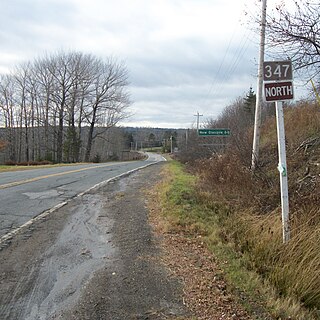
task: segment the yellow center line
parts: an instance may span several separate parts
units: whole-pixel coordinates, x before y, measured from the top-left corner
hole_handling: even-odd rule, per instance
[[[56,173],[42,176],[37,177],[23,180],[11,182],[9,183],[0,185],[0,189],[4,189],[19,185],[28,183],[44,179],[52,177],[60,176],[73,173],[99,168],[114,165],[114,163],[111,163],[107,164],[98,166],[90,167],[83,168],[69,171]],[[122,163],[117,163],[120,164]]]

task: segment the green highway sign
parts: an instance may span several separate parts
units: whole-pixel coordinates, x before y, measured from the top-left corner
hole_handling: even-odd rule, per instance
[[[201,136],[230,136],[231,130],[229,129],[198,129],[198,135]]]

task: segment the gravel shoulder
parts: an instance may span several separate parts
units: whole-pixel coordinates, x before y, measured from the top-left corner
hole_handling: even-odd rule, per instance
[[[160,253],[157,239],[153,235],[152,230],[148,222],[148,211],[144,191],[152,187],[159,178],[159,172],[161,165],[155,165],[148,168],[103,189],[102,194],[110,199],[104,206],[104,213],[114,222],[111,231],[111,241],[115,248],[110,263],[104,268],[95,273],[91,280],[86,286],[78,303],[71,309],[62,313],[58,319],[176,319],[181,317],[185,319],[189,314],[182,301],[182,287],[178,279],[169,274],[159,259]]]
[[[0,253],[1,268],[0,277],[0,319],[40,319],[186,319],[191,315],[183,303],[182,286],[178,278],[171,275],[160,261],[160,249],[148,221],[148,212],[144,191],[152,186],[158,181],[161,164],[157,164],[120,179],[84,196],[76,198],[45,218],[33,224],[2,245]]]

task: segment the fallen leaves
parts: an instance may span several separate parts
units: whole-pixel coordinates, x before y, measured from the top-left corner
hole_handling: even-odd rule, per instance
[[[225,320],[240,319],[238,320],[252,319],[236,301],[232,294],[228,290],[226,282],[224,279],[223,272],[218,266],[214,256],[206,247],[201,236],[187,233],[181,228],[176,228],[167,232],[163,225],[167,223],[164,219],[160,209],[156,201],[149,202],[150,210],[150,214],[149,219],[156,235],[160,241],[162,250],[162,261],[172,275],[181,279],[183,287],[183,302],[198,320]],[[151,198],[156,199],[155,194]]]

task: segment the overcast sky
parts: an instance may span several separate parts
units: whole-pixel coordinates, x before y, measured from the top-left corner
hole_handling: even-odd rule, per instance
[[[53,53],[59,50],[71,50],[94,54],[102,58],[113,56],[126,63],[130,76],[130,90],[133,103],[130,110],[134,115],[121,125],[175,128],[188,128],[195,124],[196,119],[194,115],[198,112],[204,115],[201,120],[217,117],[226,106],[247,92],[252,85],[255,91],[259,41],[259,34],[247,26],[248,16],[261,7],[261,2],[257,0],[27,0],[0,0],[0,73],[7,73],[18,63],[31,60],[47,53]],[[280,1],[269,0],[268,7]]]

